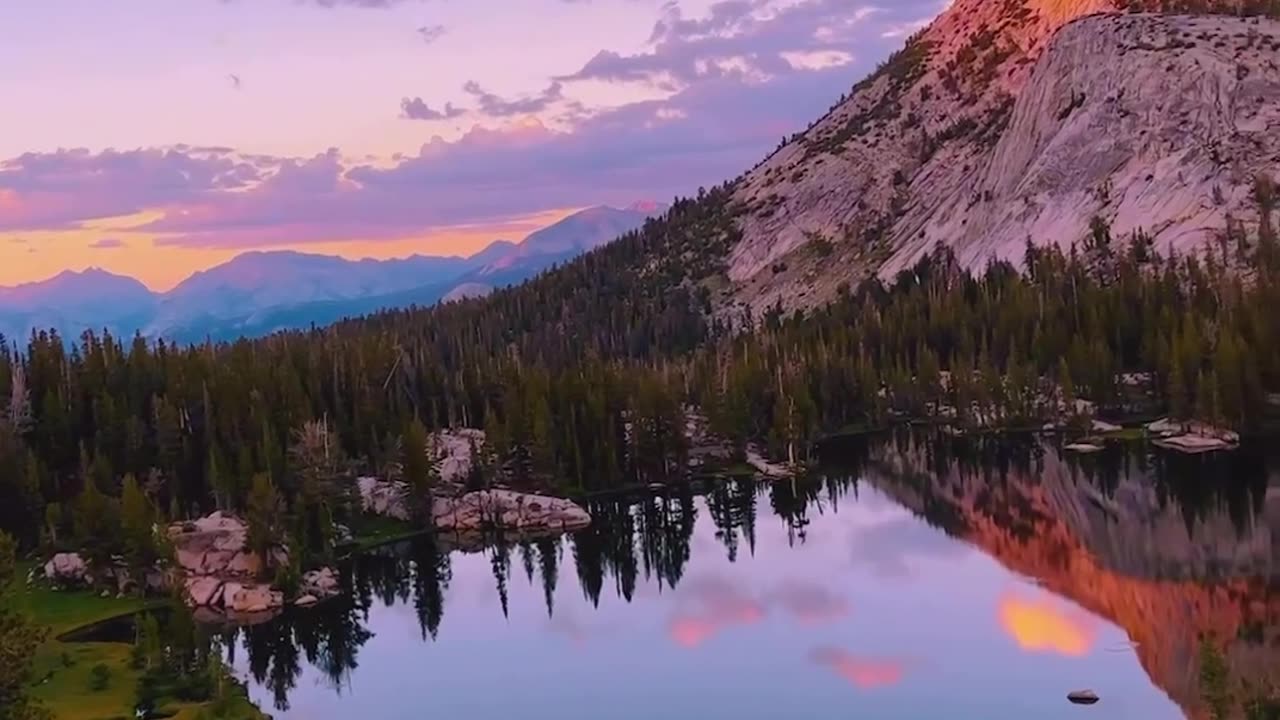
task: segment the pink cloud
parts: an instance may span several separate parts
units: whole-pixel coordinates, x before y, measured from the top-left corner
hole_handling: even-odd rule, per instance
[[[820,647],[810,652],[810,659],[815,663],[832,671],[858,689],[866,690],[886,687],[899,684],[905,675],[906,663],[895,659],[860,657],[842,649],[831,647]]]
[[[668,633],[675,642],[683,647],[694,648],[702,644],[717,634],[731,627],[757,623],[765,616],[765,608],[761,603],[741,588],[719,576],[706,576],[688,580],[680,586],[680,605],[668,623]]]

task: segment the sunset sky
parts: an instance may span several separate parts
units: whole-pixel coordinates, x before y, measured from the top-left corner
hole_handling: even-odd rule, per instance
[[[786,135],[805,127],[943,6],[939,0],[592,0],[25,0],[0,5],[0,94],[5,107],[0,143],[0,286],[38,280],[63,270],[99,266],[166,290],[192,272],[251,249],[294,249],[356,257],[472,253],[496,238],[517,239],[579,207],[669,198],[731,178],[750,166]]]

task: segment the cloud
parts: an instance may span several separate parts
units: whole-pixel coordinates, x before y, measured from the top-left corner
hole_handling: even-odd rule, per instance
[[[93,249],[116,249],[125,247],[125,243],[121,240],[117,238],[103,238],[90,243],[89,247]]]
[[[262,179],[277,161],[260,158],[239,158],[218,148],[196,148],[182,146],[169,149],[109,150],[97,154],[83,149],[57,151],[52,153],[28,153],[0,163],[0,230],[45,229],[67,229],[86,221],[138,213],[150,209],[188,202],[223,192],[243,190]]]
[[[340,8],[387,9],[402,5],[425,2],[427,0],[295,0],[296,4],[300,5],[318,7],[327,9]],[[232,4],[241,0],[220,0],[225,4]]]
[[[469,81],[463,86],[463,90],[477,101],[481,113],[492,118],[499,118],[540,113],[563,99],[563,84],[557,81],[553,82],[544,90],[532,96],[514,99],[506,99],[484,90],[476,81]]]
[[[432,105],[419,96],[404,96],[398,113],[413,121],[474,120],[477,124],[458,138],[432,138],[390,163],[344,157],[338,150],[304,159],[245,154],[227,148],[169,147],[92,153],[83,149],[28,155],[0,162],[0,230],[67,229],[91,221],[146,212],[150,221],[134,230],[157,234],[159,245],[240,249],[315,242],[401,239],[456,225],[496,223],[553,208],[629,203],[640,197],[668,198],[733,178],[767,154],[780,140],[818,117],[900,41],[882,39],[880,34],[937,9],[937,0],[903,0],[874,12],[842,0],[730,0],[695,18],[668,4],[650,33],[652,41],[640,54],[604,49],[577,70],[553,79],[531,94],[500,95],[475,82],[467,83],[468,105]],[[586,82],[639,82],[665,89],[616,107],[586,106],[579,95]],[[389,7],[394,2],[309,2],[325,7]]]
[[[802,0],[796,3],[773,0],[724,0],[713,5],[704,17],[690,18],[674,3],[669,3],[651,31],[648,50],[630,55],[603,49],[576,72],[558,78],[566,82],[590,80],[620,83],[641,83],[668,88],[686,88],[702,81],[728,75],[759,79],[781,79],[793,74],[852,64],[855,47],[862,56],[882,57],[893,47],[885,33],[937,10],[937,0],[901,0],[890,8],[851,4],[848,0]],[[849,77],[846,87],[859,78]]]
[[[906,672],[906,663],[900,660],[888,658],[870,658],[857,656],[843,649],[828,646],[814,649],[810,654],[811,661],[832,671],[858,689],[866,690],[892,686],[900,683]]]
[[[441,24],[418,27],[417,32],[426,44],[431,44],[438,40],[447,32],[446,28]]]
[[[401,103],[401,118],[416,120],[435,120],[452,119],[464,115],[466,111],[456,107],[451,103],[447,103],[442,110],[433,109],[419,97],[403,99]]]

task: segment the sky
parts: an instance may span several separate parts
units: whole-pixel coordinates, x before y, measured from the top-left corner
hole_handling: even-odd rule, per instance
[[[244,251],[288,249],[358,258],[473,253],[495,239],[515,240],[584,206],[671,199],[733,178],[820,115],[945,5],[941,0],[121,0],[16,0],[0,3],[0,74],[0,285],[14,285],[93,266],[133,276],[158,291]]]

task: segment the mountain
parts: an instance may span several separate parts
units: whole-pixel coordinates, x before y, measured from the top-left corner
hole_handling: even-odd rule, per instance
[[[483,266],[469,276],[470,282],[523,267],[529,270],[528,276],[555,263],[590,251],[642,226],[647,218],[664,213],[667,206],[658,203],[644,202],[623,209],[601,206],[586,209],[569,216],[554,224],[531,234],[509,252]]]
[[[534,232],[501,256],[458,278],[454,286],[439,299],[450,301],[484,296],[497,288],[519,283],[553,266],[589,252],[642,227],[648,219],[666,212],[668,205],[644,200],[623,209],[604,206],[592,207],[573,214],[550,226]]]
[[[148,289],[135,279],[113,274],[97,268],[91,268],[81,272],[65,271],[47,280],[10,287],[0,287],[0,333],[10,339],[25,339],[33,330],[56,328],[66,337],[74,337],[86,328],[107,329],[114,333],[131,332],[130,328],[149,317],[156,307],[157,299]]]
[[[314,303],[350,300],[393,293],[421,286],[445,282],[479,264],[467,258],[414,256],[403,259],[350,261],[339,257],[291,252],[248,252],[210,270],[198,272],[162,296],[157,316],[144,331],[147,335],[163,335],[175,329],[212,319],[242,318],[265,309]]]
[[[627,208],[593,207],[574,214],[525,238],[520,244],[498,239],[470,257],[415,256],[390,260],[347,260],[339,257],[286,251],[244,253],[221,265],[194,274],[167,293],[154,294],[137,281],[97,269],[62,273],[51,279],[0,290],[0,332],[10,338],[26,338],[33,329],[57,328],[64,337],[74,337],[86,329],[108,329],[119,336],[141,331],[144,335],[184,342],[252,337],[286,329],[320,325],[389,308],[432,305],[438,302],[485,295],[493,289],[521,282],[556,264],[596,248],[643,225],[646,219],[666,209],[660,204],[646,201]]]
[[[959,0],[807,130],[798,134],[734,185],[742,236],[728,252],[727,274],[733,285],[720,302],[742,303],[758,311],[780,302],[789,307],[815,305],[833,298],[841,286],[874,275],[889,278],[939,244],[950,246],[967,267],[980,267],[993,257],[1020,261],[1026,243],[1072,245],[1086,236],[1095,217],[1109,224],[1116,238],[1140,229],[1150,234],[1160,251],[1192,252],[1224,231],[1229,217],[1255,219],[1253,181],[1280,158],[1280,68],[1273,62],[1280,47],[1280,25],[1273,20],[1213,15],[1127,14],[1121,11],[1277,11],[1275,4],[1225,0]]]
[[[467,258],[473,265],[482,267],[498,261],[513,252],[518,246],[518,244],[505,240],[496,240],[477,253]]]

